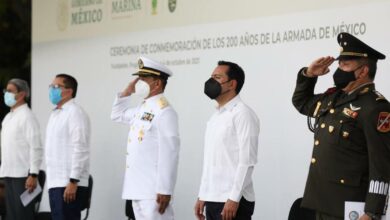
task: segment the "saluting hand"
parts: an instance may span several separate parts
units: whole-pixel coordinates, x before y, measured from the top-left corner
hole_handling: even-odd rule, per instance
[[[365,214],[363,215],[358,219],[361,220],[372,220],[372,218]]]
[[[332,57],[328,56],[326,57],[322,57],[312,62],[309,66],[306,72],[306,75],[309,77],[314,77],[324,75],[329,72],[329,66],[333,63],[335,59]]]
[[[205,220],[204,209],[205,202],[201,200],[198,199],[196,202],[194,209],[195,215],[198,220]]]
[[[130,95],[135,92],[135,84],[138,82],[139,78],[138,76],[137,78],[130,82],[129,84],[124,90],[121,94],[121,97],[125,97]]]
[[[221,214],[222,216],[222,220],[231,220],[236,217],[236,214],[238,209],[239,203],[228,199],[224,206],[224,207]]]
[[[159,205],[159,210],[158,210],[160,214],[164,214],[165,211],[169,204],[171,197],[171,195],[167,195],[157,194],[157,200],[156,200]]]

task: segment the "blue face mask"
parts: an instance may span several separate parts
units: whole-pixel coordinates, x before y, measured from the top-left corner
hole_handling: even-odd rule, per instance
[[[56,105],[61,101],[62,97],[61,93],[62,93],[61,89],[60,88],[56,88],[50,87],[49,90],[49,98],[52,104]]]
[[[17,102],[15,98],[15,94],[10,92],[5,92],[4,96],[4,100],[5,104],[9,107],[13,107],[16,103]]]

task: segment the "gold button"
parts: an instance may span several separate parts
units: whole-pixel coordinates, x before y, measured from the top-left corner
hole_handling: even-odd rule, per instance
[[[348,138],[349,137],[349,133],[345,131],[343,131],[343,136],[344,138]]]
[[[325,126],[325,123],[322,123],[321,126],[321,128],[325,128],[326,124]]]
[[[336,111],[334,109],[330,109],[330,113],[332,114]]]
[[[344,179],[341,179],[340,182],[342,184],[346,183],[345,182]]]
[[[334,126],[329,126],[329,133],[332,133],[334,130]]]
[[[340,120],[340,124],[344,123],[343,122],[343,120]]]
[[[317,146],[320,144],[319,140],[316,140],[314,144]]]
[[[312,157],[311,162],[313,165],[316,161],[316,159],[314,158],[313,159]]]

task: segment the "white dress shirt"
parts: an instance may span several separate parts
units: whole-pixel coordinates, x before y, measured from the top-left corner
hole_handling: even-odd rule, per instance
[[[53,110],[49,119],[46,132],[45,155],[47,170],[47,184],[48,188],[61,187],[65,187],[69,182],[71,178],[81,180],[78,184],[80,186],[88,186],[90,152],[90,122],[88,116],[82,108],[71,99],[62,106],[62,108]]]
[[[128,136],[127,146],[126,167],[122,198],[129,200],[139,200],[156,199],[156,194],[173,195],[174,187],[176,182],[179,153],[179,144],[180,146],[178,127],[178,120],[176,112],[169,104],[163,95],[161,94],[147,99],[141,104],[134,108],[130,108],[130,96],[126,97],[116,97],[112,108],[111,119],[116,122],[120,122],[129,125],[130,129]]]
[[[255,199],[252,177],[254,166],[257,162],[259,127],[259,121],[256,115],[247,105],[243,103],[238,95],[216,111],[208,121],[205,136],[204,158],[203,171],[199,195],[199,199],[203,201],[221,202],[225,202],[229,199],[234,201],[239,202],[243,195],[247,201],[254,201]]]
[[[2,153],[1,157],[0,177],[27,177],[29,172],[31,173],[38,174],[41,165],[43,154],[43,148],[41,143],[40,130],[38,122],[36,118],[27,104],[23,104],[7,114],[3,120],[1,134],[1,149]]]

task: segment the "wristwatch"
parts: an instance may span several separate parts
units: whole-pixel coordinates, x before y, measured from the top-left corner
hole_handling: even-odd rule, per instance
[[[31,173],[29,168],[28,172],[28,176],[34,177],[34,178],[38,177],[38,174],[34,173]]]
[[[34,173],[29,173],[29,177],[30,176],[35,178],[39,176],[38,175]]]
[[[73,183],[78,183],[80,180],[72,178],[70,178],[70,182]]]
[[[375,220],[380,220],[381,216],[382,215],[375,214],[368,212],[364,213],[372,219]]]

